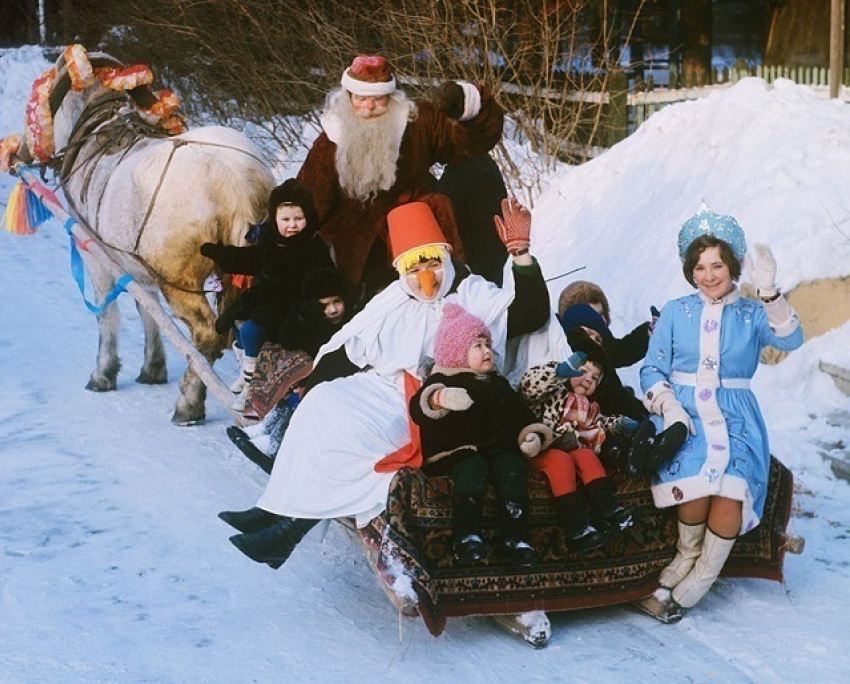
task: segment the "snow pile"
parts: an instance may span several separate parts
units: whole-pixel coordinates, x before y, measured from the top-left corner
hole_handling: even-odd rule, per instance
[[[681,275],[676,243],[679,226],[696,211],[702,198],[717,212],[735,216],[747,234],[748,242],[768,242],[777,257],[779,286],[787,291],[804,281],[850,275],[850,197],[845,189],[850,173],[850,107],[838,101],[824,101],[807,88],[782,79],[770,87],[762,79],[748,78],[727,89],[719,90],[704,99],[669,106],[652,115],[636,133],[595,160],[563,172],[540,197],[534,212],[534,250],[549,277],[579,266],[588,267],[574,277],[596,281],[608,295],[616,312],[634,322],[645,319],[649,305],[684,293],[687,286]],[[556,296],[565,281],[553,282],[552,291]]]

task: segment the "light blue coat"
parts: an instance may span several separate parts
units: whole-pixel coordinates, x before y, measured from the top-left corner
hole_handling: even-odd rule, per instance
[[[766,496],[770,453],[766,427],[754,394],[749,388],[749,380],[756,371],[761,351],[766,345],[787,351],[798,348],[803,343],[803,333],[793,309],[784,301],[764,305],[740,298],[739,291],[735,289],[721,300],[710,300],[700,292],[668,302],[663,309],[651,338],[640,376],[642,390],[649,398],[668,383],[693,422],[695,431],[672,460],[665,462],[653,479],[652,491],[656,506],[663,508],[709,496],[720,496],[743,502],[742,534],[759,524]],[[784,319],[772,327],[764,307],[774,307],[773,317]]]

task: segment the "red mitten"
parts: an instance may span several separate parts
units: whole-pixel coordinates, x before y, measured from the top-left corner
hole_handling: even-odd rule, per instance
[[[511,255],[515,256],[527,253],[530,246],[531,214],[529,210],[514,199],[505,199],[501,201],[502,217],[494,216],[494,220],[499,237]]]

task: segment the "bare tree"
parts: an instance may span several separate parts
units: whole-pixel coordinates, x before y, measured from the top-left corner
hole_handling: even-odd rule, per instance
[[[0,15],[2,19],[0,23],[0,47],[29,43],[37,44],[39,39],[37,6],[29,0],[0,0]]]
[[[497,158],[515,186],[524,178],[533,183],[558,160],[579,161],[606,140],[605,94],[622,68],[620,53],[632,30],[643,1],[630,0],[638,8],[627,16],[618,10],[621,4],[607,0],[415,0],[277,0],[131,0],[123,5],[126,30],[111,32],[101,45],[125,61],[145,61],[175,90],[194,93],[184,107],[191,116],[211,115],[224,123],[237,118],[256,123],[279,144],[289,146],[302,139],[304,117],[315,116],[329,90],[338,85],[340,74],[356,54],[378,52],[389,60],[406,89],[415,96],[427,97],[440,82],[462,78],[487,85],[511,115],[511,134],[533,152],[528,159],[510,158],[502,146]]]
[[[712,0],[689,0],[682,3],[680,13],[680,22],[682,43],[681,51],[683,87],[697,87],[711,84],[711,63],[713,32],[712,27]]]

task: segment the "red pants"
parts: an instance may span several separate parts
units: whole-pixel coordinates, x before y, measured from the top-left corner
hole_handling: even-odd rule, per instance
[[[566,452],[558,449],[550,448],[538,456],[529,460],[529,469],[533,472],[543,472],[548,480],[554,497],[558,497],[573,492],[577,490],[577,474],[582,483],[587,484],[592,481],[606,476],[604,468],[598,457],[591,449],[581,448]]]

